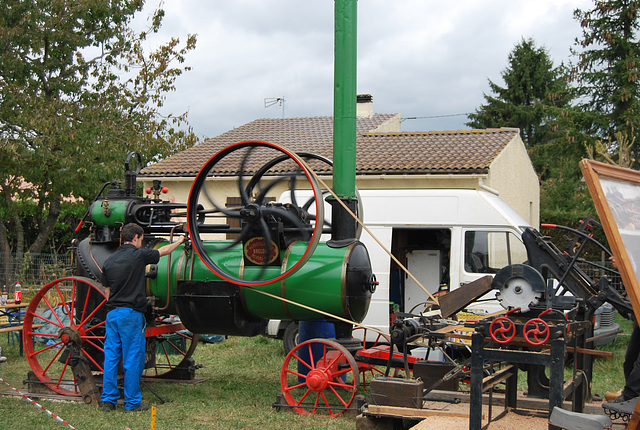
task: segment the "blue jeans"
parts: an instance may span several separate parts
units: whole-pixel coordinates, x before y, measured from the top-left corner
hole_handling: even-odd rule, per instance
[[[139,406],[142,400],[140,382],[144,370],[145,354],[145,319],[142,313],[129,308],[120,307],[113,309],[107,313],[106,324],[106,335],[104,349],[104,367],[102,401],[116,404],[120,394],[117,386],[118,366],[122,357],[124,373],[124,402],[125,410],[132,410]]]

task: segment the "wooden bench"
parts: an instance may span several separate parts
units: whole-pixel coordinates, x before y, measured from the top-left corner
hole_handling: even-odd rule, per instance
[[[22,331],[23,329],[23,324],[19,324],[21,325],[16,325],[8,327],[4,327],[0,328],[0,333],[12,332],[17,331]],[[32,325],[32,328],[38,328],[44,326],[44,324],[36,324]]]

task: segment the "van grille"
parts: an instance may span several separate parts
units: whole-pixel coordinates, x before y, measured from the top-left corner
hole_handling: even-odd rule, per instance
[[[608,309],[603,312],[600,316],[600,327],[613,325],[615,322],[615,309]]]

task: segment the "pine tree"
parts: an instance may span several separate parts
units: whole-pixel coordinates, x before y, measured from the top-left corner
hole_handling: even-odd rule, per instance
[[[523,140],[529,148],[548,141],[551,137],[553,116],[559,114],[559,110],[569,104],[571,95],[563,66],[555,68],[545,48],[536,46],[533,39],[522,39],[509,54],[507,67],[501,75],[505,83],[503,87],[489,80],[489,85],[493,95],[483,94],[487,103],[478,108],[475,113],[469,115],[470,120],[466,125],[477,128],[516,127],[520,129]]]
[[[637,32],[639,27],[638,12],[640,1],[626,0],[610,0],[606,1],[595,1],[595,8],[589,11],[575,10],[574,17],[581,24],[582,34],[576,41],[577,48],[572,49],[578,60],[574,72],[578,90],[584,102],[580,106],[586,115],[583,125],[591,135],[603,140],[612,140],[615,144],[618,135],[630,142],[634,142],[633,154],[637,155],[640,150],[638,135],[640,128],[640,83],[638,77],[640,66],[640,44],[637,38]]]

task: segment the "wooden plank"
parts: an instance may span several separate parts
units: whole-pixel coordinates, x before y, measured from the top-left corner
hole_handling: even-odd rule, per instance
[[[461,413],[442,410],[417,409],[392,406],[384,406],[368,404],[367,409],[369,414],[411,418],[426,418],[436,416],[447,416],[469,418],[469,413]]]
[[[30,302],[22,302],[18,304],[13,303],[9,303],[1,305],[0,304],[0,309],[18,309],[27,308],[30,304]]]
[[[492,277],[488,275],[462,286],[439,297],[439,303],[442,317],[446,318],[454,314],[463,309],[468,305],[491,290]]]

